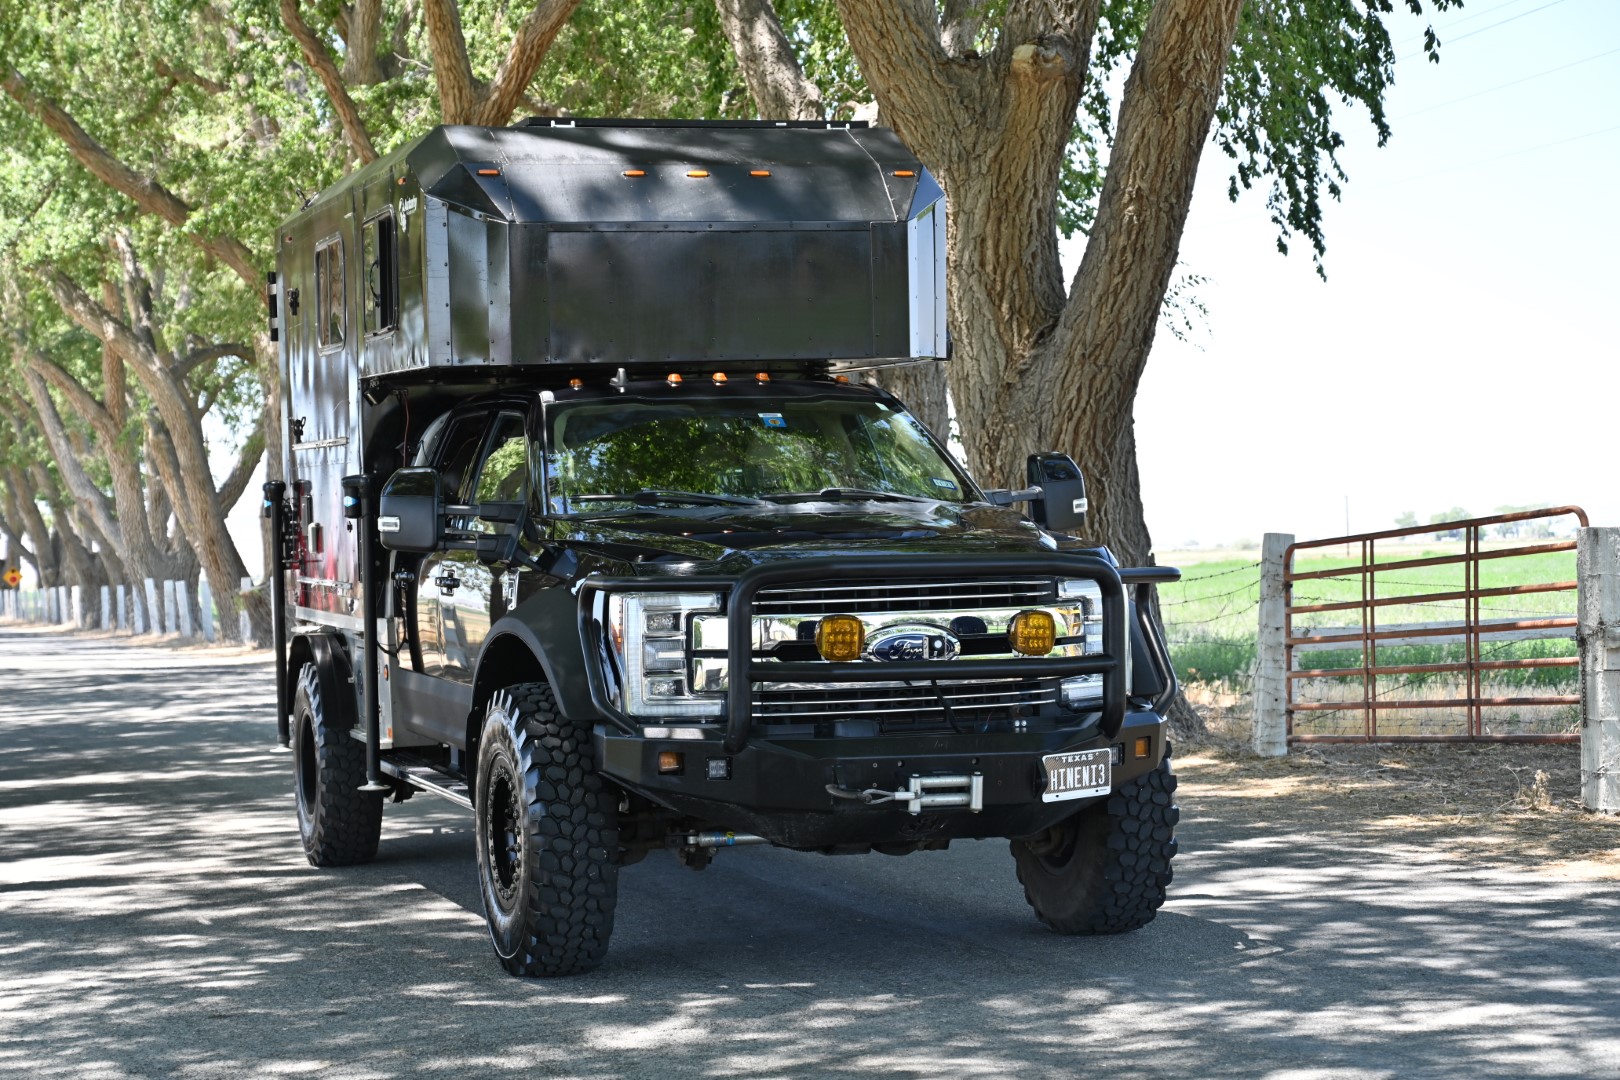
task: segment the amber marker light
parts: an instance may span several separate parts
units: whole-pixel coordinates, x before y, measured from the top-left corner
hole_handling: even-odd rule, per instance
[[[761,383],[770,382],[770,374],[763,372],[759,372],[754,375],[756,381]]]
[[[1030,609],[1019,612],[1010,622],[1008,632],[1009,644],[1016,653],[1028,656],[1042,656],[1050,653],[1055,644],[1056,632],[1055,620],[1051,612]]]
[[[621,175],[627,178],[640,178],[646,175],[645,170],[639,169],[632,169],[628,170],[624,170]]]
[[[711,174],[706,170],[698,169],[696,170],[690,170],[685,174],[690,178],[707,178]]]
[[[830,615],[818,620],[815,633],[815,644],[822,658],[831,662],[847,662],[859,659],[864,648],[864,627],[859,618],[851,615]]]
[[[712,376],[712,381],[717,384],[723,384],[727,382],[727,375],[723,372],[715,372]]]
[[[753,177],[762,178],[769,177],[773,174],[768,170],[757,170],[750,170],[749,176]]]
[[[581,389],[584,385],[584,381],[580,378],[570,378],[568,385],[572,389]]]
[[[661,774],[679,774],[683,772],[684,762],[682,753],[673,751],[661,751],[658,756],[658,769]]]
[[[893,175],[897,177],[906,178],[914,177],[916,174],[914,170],[894,170]]]
[[[499,169],[491,168],[482,168],[477,170],[477,175],[482,176],[499,176],[500,172]]]
[[[670,373],[667,377],[666,381],[668,385],[673,386],[679,385],[683,381],[681,375],[677,373]]]
[[[1134,756],[1139,759],[1150,757],[1152,742],[1150,737],[1138,737],[1134,743]]]

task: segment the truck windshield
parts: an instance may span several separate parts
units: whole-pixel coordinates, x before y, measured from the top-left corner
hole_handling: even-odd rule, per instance
[[[633,398],[555,404],[549,408],[548,494],[552,513],[610,512],[634,505],[763,505],[814,499],[841,500],[876,499],[963,502],[974,498],[966,478],[935,446],[915,419],[881,401],[835,397],[765,398],[707,396],[664,402]]]

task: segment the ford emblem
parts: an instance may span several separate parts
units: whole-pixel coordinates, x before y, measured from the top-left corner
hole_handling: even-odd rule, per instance
[[[877,661],[951,660],[960,655],[961,645],[959,639],[943,628],[922,624],[902,624],[883,628],[873,633],[868,640],[867,655]]]

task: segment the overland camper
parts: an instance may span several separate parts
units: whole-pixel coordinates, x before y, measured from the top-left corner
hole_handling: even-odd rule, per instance
[[[1061,934],[1115,933],[1148,923],[1166,897],[1177,815],[1163,709],[1176,688],[1162,640],[1147,614],[1147,589],[1176,570],[1123,567],[1085,536],[1083,474],[1061,453],[1031,456],[1023,490],[984,490],[900,401],[856,373],[946,357],[944,202],[938,185],[892,133],[855,124],[535,120],[507,128],[439,127],[324,191],[279,228],[268,303],[282,369],[286,480],[266,484],[265,511],[280,542],[274,598],[279,740],[293,751],[297,817],[308,860],[323,867],[366,862],[377,850],[384,803],[431,792],[473,811],[479,889],[497,957],[514,975],[567,975],[597,966],[609,945],[620,869],[660,851],[700,870],[723,849],[764,843],[805,852],[912,854],[967,839],[1004,838],[1034,914]]]

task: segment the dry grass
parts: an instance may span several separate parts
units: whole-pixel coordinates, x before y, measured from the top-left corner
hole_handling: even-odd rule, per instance
[[[1536,868],[1552,876],[1620,879],[1620,820],[1588,813],[1580,803],[1580,747],[1576,744],[1297,744],[1284,759],[1259,759],[1250,754],[1247,701],[1233,694],[1190,689],[1188,695],[1204,707],[1209,735],[1178,746],[1176,755],[1184,812],[1264,823],[1264,827],[1332,832],[1350,843],[1398,842],[1432,847],[1438,853],[1483,866],[1503,864]]]

